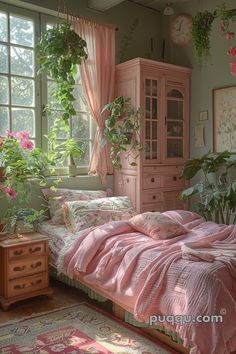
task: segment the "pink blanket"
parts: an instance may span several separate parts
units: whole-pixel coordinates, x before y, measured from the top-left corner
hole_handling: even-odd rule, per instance
[[[186,234],[167,240],[156,241],[147,236],[137,232],[125,221],[120,221],[109,223],[84,233],[76,240],[64,257],[65,272],[71,277],[84,281],[95,289],[99,290],[109,298],[115,301],[134,314],[135,318],[140,321],[150,322],[150,316],[166,315],[192,315],[194,320],[183,324],[184,319],[167,320],[162,323],[155,323],[160,325],[164,324],[168,327],[176,330],[182,339],[184,347],[191,347],[190,354],[226,354],[236,349],[236,274],[228,271],[227,262],[214,261],[210,263],[203,261],[195,262],[182,258],[181,246],[190,242],[203,244],[203,240],[208,246],[215,243],[229,244],[236,245],[236,226],[218,225],[198,217],[190,221],[185,220],[184,225],[192,231]],[[221,315],[223,322],[208,323],[211,315]],[[196,316],[205,316],[206,322]],[[168,212],[167,215],[172,216],[174,212]]]

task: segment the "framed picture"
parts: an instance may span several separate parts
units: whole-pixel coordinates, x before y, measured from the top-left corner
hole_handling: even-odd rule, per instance
[[[213,137],[214,152],[221,152],[227,150],[233,153],[236,153],[236,86],[229,87],[225,87],[213,89]]]
[[[208,119],[208,111],[200,111],[199,116],[199,121],[204,121]]]

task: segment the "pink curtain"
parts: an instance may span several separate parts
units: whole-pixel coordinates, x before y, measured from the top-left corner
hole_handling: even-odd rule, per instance
[[[73,22],[74,29],[87,43],[88,58],[80,65],[81,80],[90,109],[91,113],[97,124],[97,130],[93,147],[92,156],[89,168],[89,175],[99,175],[102,183],[106,183],[106,176],[113,173],[113,169],[110,158],[109,149],[107,145],[102,149],[100,147],[100,143],[104,127],[105,119],[105,114],[101,115],[101,111],[105,104],[111,102],[114,98],[115,68],[115,29],[107,26],[96,23],[88,19],[79,19]]]

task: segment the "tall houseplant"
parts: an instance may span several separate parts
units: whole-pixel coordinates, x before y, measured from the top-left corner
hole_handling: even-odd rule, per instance
[[[231,215],[236,211],[236,179],[231,177],[231,172],[236,166],[236,161],[231,153],[225,151],[219,154],[209,153],[200,158],[192,159],[186,161],[181,173],[181,177],[190,180],[199,173],[201,173],[202,178],[192,186],[182,191],[181,196],[182,199],[190,198],[194,196],[198,196],[197,209],[207,220],[212,220],[223,223],[228,224],[231,222]],[[236,216],[235,216],[232,223],[236,223]]]
[[[141,112],[140,108],[137,109],[133,107],[130,98],[125,98],[122,96],[118,96],[113,101],[109,103],[103,108],[102,113],[107,111],[108,115],[105,121],[105,125],[102,142],[102,148],[106,143],[110,143],[111,148],[110,148],[112,163],[115,169],[122,170],[121,155],[125,154],[131,166],[137,166],[137,159],[143,149],[140,144],[139,135]]]

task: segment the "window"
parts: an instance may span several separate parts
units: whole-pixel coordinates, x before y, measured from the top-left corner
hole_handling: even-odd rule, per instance
[[[35,45],[39,38],[39,34],[57,20],[51,17],[40,15],[40,23],[38,14],[30,11],[3,5],[0,12],[0,136],[4,136],[7,128],[14,132],[24,130],[29,131],[31,139],[35,142],[36,146],[47,150],[47,140],[44,136],[48,134],[53,124],[53,119],[59,118],[62,112],[61,107],[56,107],[49,118],[42,108],[53,101],[50,92],[53,82],[48,78],[40,78],[37,74],[38,69],[36,65],[37,61],[35,50]],[[83,141],[86,147],[86,151],[83,159],[76,162],[82,172],[86,172],[91,156],[92,143],[94,132],[94,126],[83,91],[79,73],[74,92],[76,98],[75,107],[77,115],[70,120],[70,133],[61,132],[58,137],[58,142],[63,142],[70,136],[79,141]]]

